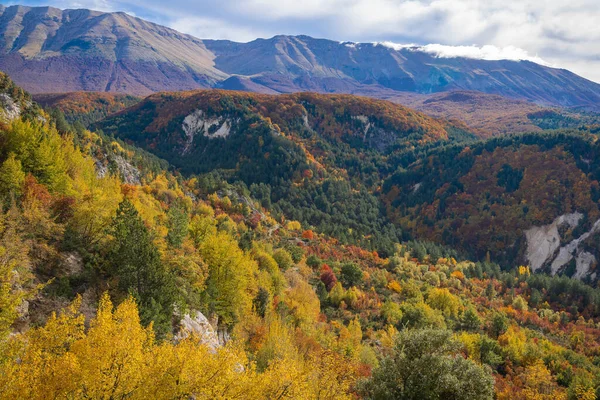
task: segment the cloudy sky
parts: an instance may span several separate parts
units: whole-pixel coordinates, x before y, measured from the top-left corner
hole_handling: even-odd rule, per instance
[[[398,44],[438,45],[427,48],[444,56],[463,55],[492,59],[501,58],[542,60],[549,65],[566,68],[600,83],[600,1],[596,0],[325,0],[74,0],[22,0],[18,1],[3,1],[2,4],[50,5],[62,8],[89,8],[106,11],[124,11],[202,38],[229,39],[239,41],[248,41],[258,37],[269,37],[279,34],[303,34],[343,41],[368,42],[388,42]]]

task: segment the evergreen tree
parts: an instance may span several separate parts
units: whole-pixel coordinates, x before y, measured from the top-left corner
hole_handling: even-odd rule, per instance
[[[473,307],[470,307],[466,309],[461,318],[461,326],[464,330],[471,331],[478,331],[481,327],[481,320]]]
[[[168,227],[167,242],[173,247],[180,248],[188,233],[189,225],[189,217],[185,208],[176,202],[176,203],[170,206],[168,213]]]
[[[363,277],[363,273],[359,266],[354,263],[345,263],[341,268],[341,280],[345,287],[350,287],[359,285],[362,281]]]
[[[119,288],[125,293],[131,293],[139,303],[141,317],[144,324],[154,321],[154,326],[158,333],[163,334],[170,330],[170,325],[175,297],[174,279],[161,262],[160,255],[152,240],[150,233],[132,203],[126,199],[120,204],[113,222],[112,233],[114,240],[109,256],[111,270],[119,282]]]
[[[489,328],[490,332],[493,336],[497,337],[503,334],[507,330],[508,326],[508,321],[507,316],[500,312],[494,312],[490,322]]]

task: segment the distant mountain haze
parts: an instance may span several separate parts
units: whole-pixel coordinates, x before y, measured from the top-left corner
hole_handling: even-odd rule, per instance
[[[174,30],[121,13],[105,13],[87,10],[61,10],[49,7],[0,6],[0,69],[7,73],[21,86],[33,93],[83,91],[117,92],[138,95],[147,95],[154,92],[216,87],[273,94],[306,91],[360,94],[374,97],[391,98],[398,92],[412,92],[426,94],[455,90],[471,90],[531,101],[540,104],[597,110],[600,106],[600,85],[565,70],[552,68],[529,61],[495,61],[466,58],[445,58],[414,48],[368,43],[360,44],[339,42],[302,36],[279,36],[242,43],[220,40],[201,40]]]

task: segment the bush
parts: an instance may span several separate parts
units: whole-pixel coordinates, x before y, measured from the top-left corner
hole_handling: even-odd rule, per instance
[[[278,249],[274,252],[273,257],[282,271],[285,271],[290,268],[294,265],[294,262],[290,254],[285,250],[280,248],[281,249]]]
[[[445,320],[441,312],[433,309],[423,302],[420,302],[415,304],[407,303],[402,303],[401,308],[403,315],[400,325],[411,328],[446,328]]]
[[[403,315],[401,308],[399,304],[388,300],[383,305],[381,309],[381,315],[385,320],[389,324],[393,325],[397,325],[402,319]]]
[[[352,263],[346,263],[341,268],[341,282],[347,287],[358,286],[362,282],[363,278],[363,273],[361,269],[356,264]]]
[[[452,332],[444,330],[429,329],[425,330],[407,330],[400,333],[392,355],[382,361],[380,367],[375,370],[371,379],[362,386],[362,393],[366,399],[393,399],[408,400],[425,399],[484,400],[493,398],[494,382],[489,368],[477,364],[472,360],[463,358],[460,353],[461,345],[452,338]]]

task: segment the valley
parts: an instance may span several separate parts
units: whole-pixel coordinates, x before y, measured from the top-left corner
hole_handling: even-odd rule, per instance
[[[429,45],[399,45],[388,41],[348,42],[291,34],[246,41],[201,39],[123,12],[14,5],[0,6],[0,399],[173,399],[321,399],[592,400],[600,397],[600,85],[569,71],[549,66],[536,56],[502,58],[472,55],[477,47]]]

